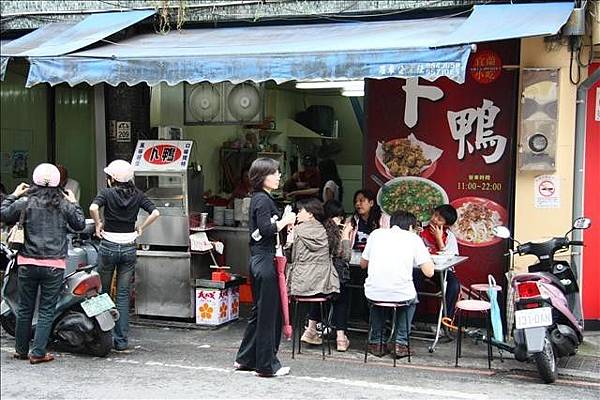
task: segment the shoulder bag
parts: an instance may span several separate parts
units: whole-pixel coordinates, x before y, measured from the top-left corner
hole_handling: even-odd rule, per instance
[[[7,239],[7,243],[10,249],[18,251],[21,250],[24,244],[25,240],[24,229],[25,213],[27,206],[26,204],[25,206],[21,211],[19,221],[16,222],[9,232]]]

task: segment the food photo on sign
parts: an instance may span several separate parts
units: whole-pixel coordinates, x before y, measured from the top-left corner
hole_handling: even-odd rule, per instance
[[[463,284],[487,282],[487,274],[492,274],[498,282],[502,282],[507,260],[504,256],[506,244],[493,235],[493,228],[498,225],[511,226],[512,220],[513,167],[515,158],[516,104],[518,97],[518,71],[501,67],[519,64],[518,42],[504,41],[481,45],[471,56],[463,84],[444,77],[431,82],[419,78],[372,80],[368,79],[365,102],[366,117],[366,129],[364,177],[368,187],[377,193],[377,202],[384,213],[390,215],[399,210],[411,211],[423,225],[427,225],[436,207],[448,203],[457,210],[458,220],[451,228],[458,241],[460,254],[468,256],[470,260],[456,270]]]

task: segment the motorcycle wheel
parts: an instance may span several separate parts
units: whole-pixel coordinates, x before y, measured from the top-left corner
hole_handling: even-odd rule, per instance
[[[97,357],[106,357],[110,352],[113,346],[113,340],[111,331],[106,332],[101,330],[99,326],[96,324],[94,331],[95,340],[86,344],[85,352],[90,355]]]
[[[544,342],[544,346],[542,352],[536,353],[534,357],[539,375],[545,383],[553,383],[557,378],[558,373],[557,372],[556,360],[554,354],[551,342],[548,337],[545,337]]]
[[[3,315],[0,316],[0,323],[2,327],[9,335],[14,337],[15,335],[16,323],[16,317],[14,313],[10,312],[9,314]]]

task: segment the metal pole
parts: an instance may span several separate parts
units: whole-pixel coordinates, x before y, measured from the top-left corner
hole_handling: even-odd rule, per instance
[[[600,77],[600,69],[598,69],[581,83],[577,90],[576,111],[575,146],[574,169],[573,192],[573,207],[572,216],[573,220],[584,215],[584,177],[585,147],[588,91],[592,85],[599,81]],[[579,247],[577,252],[574,252],[571,257],[571,265],[574,266],[577,276],[579,287],[582,288],[583,247]],[[575,315],[583,326],[583,315],[579,296],[575,305]],[[573,230],[573,240],[583,240],[583,234],[581,230]]]

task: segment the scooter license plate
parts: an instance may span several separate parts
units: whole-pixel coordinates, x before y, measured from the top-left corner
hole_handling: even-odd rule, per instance
[[[549,307],[543,307],[539,308],[520,310],[515,311],[515,329],[524,329],[528,328],[548,326],[552,324],[552,309]]]
[[[93,317],[111,309],[115,308],[115,304],[107,293],[106,293],[93,297],[80,304],[82,308],[88,317]]]

